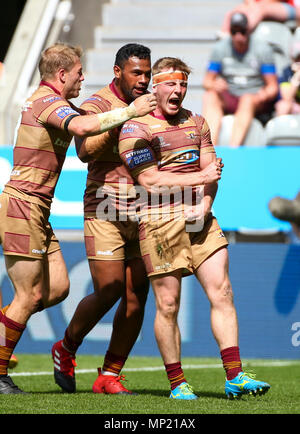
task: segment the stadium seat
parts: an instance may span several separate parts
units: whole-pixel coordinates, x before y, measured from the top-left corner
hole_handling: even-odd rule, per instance
[[[254,118],[251,125],[247,135],[242,146],[260,147],[265,146],[266,142],[265,131],[263,126],[260,121]],[[225,115],[222,119],[221,127],[218,144],[220,146],[229,146],[234,117],[234,115]]]
[[[281,23],[268,21],[264,21],[259,24],[253,33],[253,36],[259,41],[264,41],[268,43],[272,48],[274,52],[276,68],[279,75],[285,67],[290,63],[289,55],[291,43],[292,43],[293,35],[291,31],[287,25]]]
[[[273,145],[274,146],[300,146],[300,115],[284,115],[273,118],[265,125],[266,143],[267,146]]]

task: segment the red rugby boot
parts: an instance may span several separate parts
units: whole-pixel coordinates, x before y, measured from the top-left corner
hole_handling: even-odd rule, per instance
[[[101,368],[98,368],[98,376],[93,385],[92,389],[94,393],[114,394],[125,395],[137,395],[125,388],[121,381],[126,380],[124,375],[115,376],[111,375],[103,375],[101,372]]]
[[[75,354],[71,353],[65,349],[62,345],[62,339],[53,345],[52,350],[52,356],[54,364],[54,377],[55,381],[61,388],[65,392],[69,393],[73,393],[76,391],[75,370],[74,368],[77,366],[75,360]]]

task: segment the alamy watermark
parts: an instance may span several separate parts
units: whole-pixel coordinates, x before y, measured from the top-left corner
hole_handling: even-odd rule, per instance
[[[204,225],[204,186],[199,186],[195,187],[187,186],[182,187],[178,186],[167,187],[165,186],[153,186],[148,190],[142,186],[129,184],[126,178],[120,178],[116,188],[108,185],[99,187],[95,196],[101,200],[97,206],[96,215],[98,219],[109,221],[156,221],[180,220],[184,219],[186,223],[186,232],[197,232],[202,230]]]

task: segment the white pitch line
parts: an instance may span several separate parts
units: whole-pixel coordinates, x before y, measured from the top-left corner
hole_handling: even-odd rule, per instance
[[[263,361],[253,362],[246,362],[242,363],[245,367],[249,364],[251,365],[248,367],[282,367],[295,365],[299,365],[299,361]],[[165,370],[164,366],[159,366],[155,367],[151,367],[129,368],[124,368],[122,372],[148,372]],[[202,369],[221,368],[223,364],[217,363],[219,364],[193,364],[183,365],[183,369]],[[49,372],[45,371],[41,371],[39,372],[30,372],[10,373],[9,376],[38,376],[53,375],[53,371]],[[93,369],[76,369],[76,375],[78,374],[97,373],[97,368]]]

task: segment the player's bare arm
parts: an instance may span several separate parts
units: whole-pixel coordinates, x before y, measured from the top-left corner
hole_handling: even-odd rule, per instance
[[[118,130],[109,130],[107,132],[93,136],[88,137],[84,138],[76,137],[75,135],[75,143],[77,154],[80,160],[85,163],[90,161],[99,159],[104,153],[111,144],[111,135],[118,134]]]
[[[204,206],[204,215],[207,215],[211,210],[218,188],[218,183],[216,180],[216,182],[209,184],[205,185],[204,190],[204,196],[203,200]],[[201,155],[200,162],[200,167],[202,170],[206,168],[210,164],[214,161],[219,161],[221,168],[221,170],[224,166],[224,165],[221,161],[221,159],[217,159],[215,154],[213,153],[208,153]]]
[[[127,107],[123,108],[117,108],[111,111],[97,114],[80,116],[76,116],[69,121],[68,130],[70,134],[83,138],[90,135],[96,135],[105,132],[122,124],[126,121],[133,118],[143,116],[154,110],[156,106],[156,97],[152,94],[147,94],[138,98]]]
[[[152,168],[145,171],[138,175],[137,181],[141,185],[149,192],[153,191],[157,188],[165,186],[170,187],[177,186],[182,187],[204,185],[214,183],[220,179],[223,165],[221,159],[217,159],[207,165],[204,169],[199,172],[185,173],[182,174],[158,171],[158,168]]]

